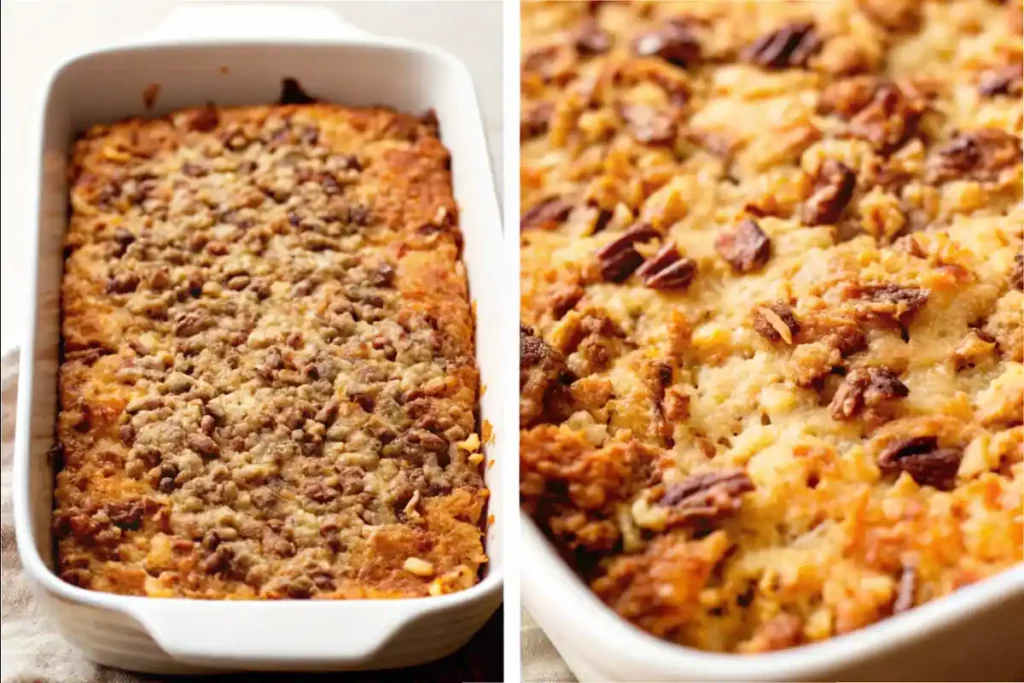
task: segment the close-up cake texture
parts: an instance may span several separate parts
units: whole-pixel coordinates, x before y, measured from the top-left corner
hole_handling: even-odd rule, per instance
[[[784,649],[848,633],[983,580],[1022,561],[1024,366],[1022,362],[1022,3],[988,1],[842,0],[813,2],[527,2],[522,5],[521,128],[521,505],[598,597],[623,618],[663,639],[704,650],[749,653]]]
[[[479,375],[475,364],[473,323],[447,152],[432,115],[419,118],[384,109],[355,109],[320,103],[234,108],[207,107],[91,128],[74,146],[71,162],[71,210],[62,298],[63,333],[54,525],[60,577],[84,588],[132,595],[205,598],[366,598],[440,595],[472,586],[485,562],[482,521],[486,501],[477,418]]]

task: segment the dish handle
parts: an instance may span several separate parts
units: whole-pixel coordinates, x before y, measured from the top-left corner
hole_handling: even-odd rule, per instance
[[[142,35],[137,43],[190,43],[208,40],[272,42],[276,40],[359,39],[369,37],[367,32],[343,20],[339,13],[332,8],[294,3],[231,3],[212,0],[192,0],[183,3],[171,11],[155,29]]]
[[[278,668],[296,662],[347,667],[356,667],[372,660],[376,653],[386,646],[406,622],[418,615],[418,609],[402,609],[398,601],[346,601],[339,608],[329,602],[287,601],[254,604],[243,601],[217,601],[148,599],[146,605],[128,611],[168,655],[181,662],[202,668]]]

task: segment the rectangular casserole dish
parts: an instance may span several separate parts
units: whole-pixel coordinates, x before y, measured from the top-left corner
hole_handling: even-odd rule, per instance
[[[223,106],[275,102],[283,77],[293,77],[320,98],[353,106],[383,105],[411,113],[435,109],[444,143],[451,153],[454,193],[461,210],[466,267],[477,318],[477,360],[486,392],[481,400],[479,420],[488,422],[496,439],[505,438],[498,406],[502,393],[497,316],[501,308],[493,278],[501,235],[497,204],[476,98],[467,69],[453,57],[433,48],[396,40],[371,38],[342,22],[331,11],[278,6],[240,8],[191,5],[174,12],[156,32],[130,45],[76,56],[57,71],[46,90],[41,121],[37,243],[29,257],[35,265],[29,286],[33,301],[20,371],[28,378],[19,397],[15,467],[15,505],[18,544],[26,571],[60,632],[90,658],[104,665],[156,673],[185,673],[216,669],[360,669],[410,666],[442,657],[462,646],[490,616],[501,601],[501,518],[494,514],[485,539],[489,563],[479,583],[466,591],[435,598],[381,601],[275,602],[160,600],[113,595],[79,589],[55,577],[50,526],[53,479],[52,447],[59,357],[59,295],[63,261],[61,246],[67,218],[67,154],[75,135],[91,124],[115,121],[132,115],[157,115],[210,101]],[[485,469],[492,513],[501,507],[501,467]],[[160,87],[156,108],[146,112],[143,94],[151,83]],[[485,454],[490,462],[505,448],[494,441]]]
[[[1020,74],[1020,9],[985,2],[533,3],[521,4],[521,252],[522,256],[521,501],[536,523],[524,519],[523,600],[581,680],[877,680],[1020,679],[1024,666],[1013,645],[1023,637],[1019,449],[974,470],[972,458],[984,440],[952,430],[929,464],[948,462],[956,483],[895,467],[880,438],[921,423],[913,443],[938,445],[937,424],[976,424],[1020,440],[1020,88],[989,83],[989,70]],[[1005,370],[1012,379],[983,394],[966,385],[972,371],[952,347],[975,327],[994,324],[1003,309],[1016,327],[976,385],[979,390]],[[911,330],[903,309],[884,331],[859,303],[882,291],[932,296]],[[848,390],[875,373],[880,378],[900,374],[908,384],[893,383],[889,414],[863,416]],[[927,246],[947,238],[961,249],[971,277],[947,286]],[[982,147],[974,137],[1006,144],[1005,165],[965,158],[952,172],[948,160],[958,149]],[[804,364],[823,330],[848,329],[820,366]],[[888,234],[866,220],[880,196],[898,207]],[[987,279],[992,297],[961,318],[960,305]],[[956,414],[943,403],[953,393],[921,376],[947,376],[966,410]],[[912,157],[918,164],[897,184],[876,174]],[[1005,419],[986,412],[988,396],[1007,397]],[[1000,520],[1002,534],[970,519],[977,509]],[[942,209],[917,212],[915,198],[942,196]],[[825,164],[844,179],[822,192]],[[804,469],[819,454],[829,470]],[[710,654],[760,651],[760,656]]]

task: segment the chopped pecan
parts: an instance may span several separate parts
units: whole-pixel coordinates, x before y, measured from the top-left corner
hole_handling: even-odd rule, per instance
[[[836,421],[849,421],[864,411],[871,415],[886,402],[894,399],[906,397],[910,391],[899,379],[896,373],[886,368],[878,367],[855,368],[849,372],[835,394],[829,408],[830,413]]]
[[[520,139],[525,140],[542,135],[547,132],[554,109],[554,105],[550,102],[540,102],[527,109],[521,114],[520,133]]]
[[[142,501],[137,500],[108,503],[105,509],[112,523],[119,528],[135,530],[141,528],[144,511],[144,505]]]
[[[721,257],[729,263],[734,271],[740,273],[748,273],[759,269],[769,260],[771,253],[771,243],[769,239],[756,222],[750,219],[744,219],[734,230],[725,232],[718,236],[715,242],[715,248]]]
[[[207,133],[216,129],[219,124],[219,115],[217,109],[211,104],[196,111],[191,115],[187,123],[188,129],[193,131]]]
[[[878,467],[885,475],[896,476],[905,471],[920,485],[927,485],[942,490],[949,490],[954,487],[962,456],[962,451],[950,448],[939,448],[937,436],[915,436],[895,440],[882,449],[877,460]]]
[[[631,227],[616,239],[598,251],[597,255],[600,265],[602,276],[606,281],[620,283],[626,280],[643,262],[643,256],[633,247],[636,243],[648,241],[659,237],[660,233],[647,223],[640,223]]]
[[[905,564],[902,568],[901,575],[897,585],[897,590],[893,605],[893,614],[898,614],[908,610],[914,606],[917,589],[917,570],[916,565],[912,564]]]
[[[754,490],[754,484],[745,471],[737,469],[694,475],[678,484],[668,487],[665,493],[658,502],[659,506],[670,508],[668,526],[684,526],[705,527],[737,512],[741,504],[741,495]]]
[[[569,81],[577,60],[575,50],[567,45],[547,45],[531,52],[523,57],[522,70],[524,75],[533,75],[539,77],[545,82],[552,82],[563,85]]]
[[[621,105],[618,112],[626,122],[628,130],[634,139],[642,144],[657,145],[671,145],[675,142],[678,130],[675,120],[671,114],[646,105]]]
[[[1024,291],[1024,252],[1018,252],[1014,259],[1014,264],[1011,270],[1009,279],[1011,287],[1018,290]]]
[[[141,281],[138,275],[131,272],[117,274],[107,282],[107,292],[113,294],[125,294],[135,292]]]
[[[762,36],[742,50],[741,57],[744,61],[769,69],[783,69],[797,67],[806,67],[809,59],[821,49],[822,43],[814,22],[804,21],[791,23]]]
[[[857,78],[836,87],[834,94],[826,90],[818,107],[827,112],[831,106],[838,113],[849,119],[847,133],[852,136],[870,142],[880,154],[888,155],[900,148],[918,133],[920,121],[925,109],[923,101],[890,81],[864,78]]]
[[[669,21],[657,30],[639,35],[634,38],[632,45],[633,52],[640,56],[656,56],[674,65],[685,68],[699,60],[701,55],[701,45],[688,26],[686,22],[680,21]]]
[[[575,379],[566,367],[564,355],[552,348],[541,339],[537,337],[529,327],[521,326],[520,331],[520,423],[524,429],[543,420],[546,413],[559,412],[559,407],[569,400],[568,386]]]
[[[204,457],[216,457],[219,453],[219,448],[214,440],[204,433],[193,433],[188,435],[186,442],[189,448]]]
[[[208,315],[198,311],[191,311],[182,314],[177,318],[174,331],[177,336],[184,337],[191,337],[214,325],[215,321]]]
[[[770,306],[757,308],[754,312],[754,327],[757,332],[770,341],[775,342],[783,341],[787,344],[792,344],[794,336],[799,332],[800,326],[791,307],[782,302],[776,302]]]
[[[604,53],[611,49],[612,43],[612,37],[607,31],[603,30],[595,19],[589,17],[578,29],[573,39],[573,43],[578,53],[582,56],[590,56]]]
[[[1006,65],[992,69],[983,73],[979,79],[978,88],[979,94],[988,97],[1000,95],[1021,96],[1024,91],[1024,63],[1018,63]]]
[[[983,182],[997,180],[1004,170],[1018,166],[1021,161],[1021,142],[1018,137],[998,129],[986,128],[957,135],[952,141],[936,150],[927,163],[926,177],[931,182],[945,182],[950,180],[967,179]]]
[[[904,330],[918,311],[927,303],[929,296],[929,291],[914,287],[907,287],[891,284],[862,286],[858,291],[859,297],[866,302],[858,311],[861,316],[869,318],[882,317],[896,321]]]
[[[815,190],[804,205],[803,222],[809,225],[833,224],[837,222],[843,210],[852,198],[856,183],[856,177],[852,170],[841,162],[829,159],[822,164],[815,179]]]
[[[692,259],[681,256],[674,242],[668,242],[655,255],[645,261],[636,272],[648,288],[664,290],[675,289],[681,290],[688,287],[693,280],[697,272],[696,262]]]
[[[559,197],[553,197],[544,200],[524,213],[521,218],[520,229],[524,231],[535,229],[554,230],[565,220],[573,209],[573,205]]]

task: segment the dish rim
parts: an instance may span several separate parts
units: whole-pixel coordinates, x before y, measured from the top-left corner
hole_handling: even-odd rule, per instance
[[[869,656],[900,649],[908,644],[993,606],[997,602],[1011,597],[1024,598],[1024,563],[1020,563],[997,574],[902,613],[885,618],[851,632],[788,649],[758,654],[722,653],[706,651],[662,639],[641,629],[617,614],[600,600],[558,555],[553,546],[529,515],[520,511],[522,547],[522,573],[524,603],[573,603],[577,610],[560,610],[564,620],[591,639],[591,652],[612,652],[619,662],[634,664],[644,662],[644,669],[678,673],[685,670],[692,680],[752,680],[813,678],[824,673],[852,666]]]

